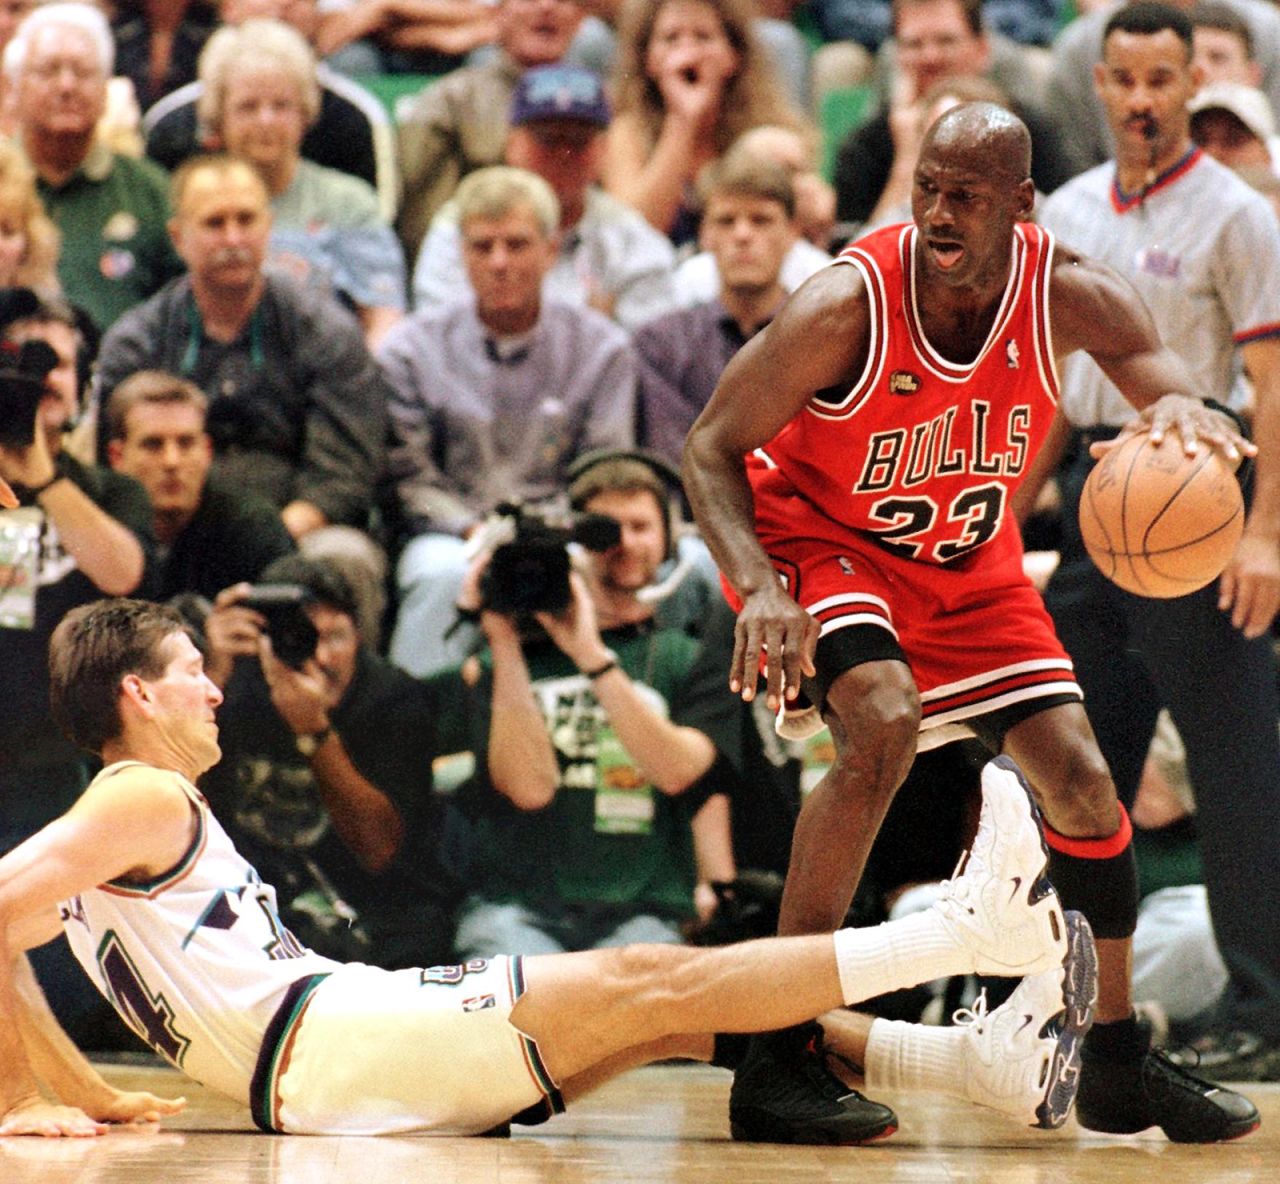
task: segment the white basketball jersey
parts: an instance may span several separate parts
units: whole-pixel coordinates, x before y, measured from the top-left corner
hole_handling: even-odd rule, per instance
[[[195,1079],[248,1105],[251,1085],[269,1027],[294,984],[339,968],[340,964],[307,950],[279,921],[275,892],[238,853],[197,789],[179,774],[152,768],[155,777],[175,779],[191,801],[197,829],[186,855],[166,874],[148,883],[108,882],[60,904],[63,927],[76,958],[128,1025],[157,1052]],[[137,762],[121,762],[105,768],[94,781],[95,786]]]

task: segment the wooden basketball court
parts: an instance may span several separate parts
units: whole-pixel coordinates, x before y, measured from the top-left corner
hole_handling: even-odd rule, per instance
[[[629,1074],[538,1129],[518,1131],[512,1139],[370,1138],[310,1138],[255,1134],[246,1112],[165,1069],[108,1067],[103,1071],[117,1085],[187,1096],[189,1109],[161,1127],[121,1128],[95,1140],[0,1139],[0,1181],[4,1184],[385,1184],[650,1184],[808,1184],[847,1180],[870,1184],[1268,1184],[1280,1179],[1280,1084],[1246,1087],[1263,1113],[1263,1128],[1237,1143],[1206,1147],[1172,1146],[1157,1131],[1117,1139],[1083,1132],[1072,1122],[1061,1132],[1039,1134],[960,1102],[924,1096],[884,1096],[898,1111],[903,1127],[888,1141],[861,1148],[792,1148],[732,1143],[726,1125],[728,1074],[702,1066],[664,1065]]]

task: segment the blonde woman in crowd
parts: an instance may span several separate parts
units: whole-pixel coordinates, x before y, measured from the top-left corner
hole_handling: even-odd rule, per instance
[[[56,273],[60,234],[45,211],[36,191],[34,173],[16,145],[6,140],[0,140],[0,287],[27,286],[46,296],[59,291]]]
[[[197,101],[198,118],[221,148],[255,166],[270,193],[272,220],[269,263],[307,284],[325,286],[356,312],[370,348],[403,313],[406,287],[404,258],[398,241],[382,217],[375,190],[361,179],[302,157],[302,138],[320,113],[321,95],[314,52],[297,29],[278,21],[254,19],[237,26],[224,26],[211,37],[200,57],[199,76],[204,87]]]

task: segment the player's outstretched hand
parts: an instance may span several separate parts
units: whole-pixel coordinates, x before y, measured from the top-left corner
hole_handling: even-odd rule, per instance
[[[1240,435],[1235,423],[1230,417],[1208,406],[1200,400],[1189,396],[1172,394],[1164,396],[1140,412],[1114,440],[1098,442],[1091,445],[1090,454],[1098,459],[1133,435],[1148,432],[1154,445],[1158,446],[1171,430],[1178,434],[1188,455],[1195,455],[1203,443],[1220,452],[1233,468],[1238,466],[1244,457],[1257,455],[1257,446]]]
[[[16,1104],[0,1118],[0,1136],[26,1135],[53,1138],[67,1137],[84,1138],[104,1134],[108,1128],[104,1122],[97,1121],[78,1108],[49,1102],[41,1097],[26,1099]]]
[[[774,712],[798,695],[802,677],[816,674],[813,658],[819,632],[818,622],[801,608],[779,585],[770,582],[746,598],[737,619],[734,651],[730,669],[730,689],[749,702],[755,697],[762,652],[767,669],[766,690],[768,707]]]
[[[16,508],[19,503],[17,498],[10,487],[4,479],[0,477],[0,508]]]
[[[1262,636],[1268,631],[1280,605],[1280,557],[1274,540],[1264,535],[1251,534],[1247,528],[1219,581],[1219,610],[1231,613],[1232,625],[1251,639]]]
[[[186,1107],[186,1097],[168,1098],[157,1096],[145,1091],[123,1091],[112,1089],[109,1097],[102,1102],[88,1108],[89,1116],[101,1123],[121,1124],[159,1122],[162,1118],[179,1113]]]

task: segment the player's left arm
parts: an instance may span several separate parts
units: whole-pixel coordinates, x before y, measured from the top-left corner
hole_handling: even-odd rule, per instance
[[[1194,454],[1202,441],[1223,454],[1234,467],[1243,455],[1253,456],[1258,449],[1241,435],[1231,417],[1206,405],[1189,371],[1178,355],[1162,343],[1150,313],[1132,285],[1110,267],[1060,246],[1056,253],[1051,292],[1052,324],[1055,355],[1060,359],[1079,349],[1088,354],[1139,413],[1115,440],[1093,444],[1091,451],[1097,457],[1135,433],[1148,432],[1157,444],[1170,429],[1177,432],[1188,454]]]
[[[1253,383],[1255,407],[1252,426],[1257,451],[1253,471],[1252,500],[1241,539],[1220,580],[1219,608],[1231,612],[1232,624],[1251,639],[1266,634],[1280,605],[1280,336],[1247,341],[1241,348],[1242,359]]]

